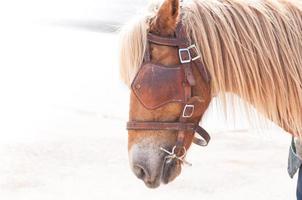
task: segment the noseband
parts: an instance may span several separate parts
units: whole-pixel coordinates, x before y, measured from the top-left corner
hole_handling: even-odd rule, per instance
[[[193,76],[192,66],[196,66],[204,80],[208,83],[210,79],[204,66],[200,60],[200,56],[195,45],[190,44],[185,31],[184,27],[180,21],[176,29],[175,37],[163,37],[150,33],[147,36],[148,41],[146,50],[145,51],[144,61],[132,83],[131,88],[136,97],[144,107],[150,110],[154,110],[172,102],[177,102],[182,104],[182,112],[177,122],[161,122],[131,121],[127,123],[127,130],[150,130],[154,131],[167,130],[178,131],[177,141],[172,152],[162,149],[164,151],[172,158],[177,158],[185,162],[182,158],[186,155],[185,141],[187,136],[192,136],[196,131],[202,138],[193,138],[194,143],[201,146],[206,146],[210,140],[209,134],[201,127],[200,127],[198,122],[194,122],[192,118],[197,116],[201,117],[202,113],[196,109],[200,102],[196,101],[192,95],[192,88],[196,83],[194,75]],[[150,43],[166,46],[176,47],[178,48],[180,64],[172,67],[169,67],[151,62]]]

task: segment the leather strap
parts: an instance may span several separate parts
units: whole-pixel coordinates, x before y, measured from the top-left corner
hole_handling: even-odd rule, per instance
[[[144,63],[147,63],[151,61],[150,46],[148,42],[146,45],[146,47],[144,57]]]
[[[192,95],[192,88],[196,83],[193,73],[192,68],[191,61],[186,63],[182,63],[184,70],[187,82],[184,86],[185,90],[185,101],[183,105],[183,111],[179,119],[180,124],[181,123],[188,123],[189,119],[188,117],[184,117],[183,113],[186,111],[186,106],[190,99]],[[175,151],[176,155],[181,156],[183,155],[183,147],[185,147],[186,136],[187,137],[189,137],[188,134],[193,135],[195,131],[195,128],[194,131],[189,131],[183,130],[179,131],[177,138]],[[182,21],[180,20],[177,26],[176,31],[176,37],[178,40],[182,40],[186,41],[186,42],[179,45],[179,49],[184,49],[188,48],[189,44],[188,40],[185,38],[187,38],[186,33],[182,24]],[[194,112],[194,110],[191,111]]]
[[[174,38],[170,37],[164,37],[153,34],[152,33],[148,33],[147,36],[148,41],[155,44],[167,46],[173,46],[177,47],[186,43],[184,40],[179,40],[178,38],[172,37]]]
[[[202,63],[200,58],[195,60],[194,59],[193,64],[195,64],[196,65],[201,75],[206,82],[209,83],[211,79],[208,72],[203,63]],[[192,48],[189,50],[192,57],[195,57],[199,55],[199,53],[195,51],[197,50],[194,48]]]
[[[197,127],[196,125],[195,132],[198,133],[201,137],[201,139],[196,137],[193,138],[193,143],[194,143],[200,146],[207,146],[211,138],[207,131],[198,125]]]
[[[194,137],[193,142],[198,145],[202,146],[206,146],[209,142],[211,138],[207,131],[198,125],[191,123],[170,122],[128,122],[127,125],[127,130],[166,130],[183,131],[191,134],[195,132],[199,134],[201,137],[201,139]]]
[[[128,122],[127,125],[127,129],[130,130],[167,130],[186,131],[195,131],[196,127],[197,126],[193,123],[189,123],[173,122]]]
[[[185,42],[180,44],[179,47],[181,49],[187,49],[189,46],[190,45],[188,40],[186,39],[187,37],[186,32],[183,25],[182,24],[182,20],[180,20],[176,28],[176,37],[178,40],[185,41]],[[191,61],[187,63],[183,63],[184,67],[185,74],[188,82],[190,85],[191,86],[195,86],[196,82],[194,77],[193,74],[191,65]],[[180,56],[182,56],[181,54]]]

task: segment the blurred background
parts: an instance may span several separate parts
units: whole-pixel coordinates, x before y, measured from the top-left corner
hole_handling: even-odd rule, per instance
[[[147,189],[142,182],[135,178],[128,166],[127,149],[127,133],[124,126],[127,120],[129,90],[119,79],[118,59],[117,55],[118,31],[121,26],[131,19],[142,13],[149,1],[145,0],[54,0],[50,1],[26,0],[0,1],[0,199],[40,199],[116,199],[127,198],[162,199],[166,198],[181,199],[185,198],[214,200],[219,199],[242,199],[275,200],[294,199],[296,179],[292,180],[287,176],[287,154],[291,137],[256,114],[249,119],[245,116],[240,102],[234,106],[228,105],[230,112],[225,116],[218,100],[214,99],[201,124],[212,134],[211,144],[206,148],[192,147],[187,159],[193,163],[193,167],[185,167],[182,174],[175,182],[155,190]]]

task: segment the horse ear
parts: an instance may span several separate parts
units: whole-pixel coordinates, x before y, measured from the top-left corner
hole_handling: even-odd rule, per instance
[[[159,9],[159,10],[156,16],[151,25],[151,31],[159,34],[165,36],[170,36],[174,34],[179,18],[179,14],[180,10],[179,0],[165,0]]]

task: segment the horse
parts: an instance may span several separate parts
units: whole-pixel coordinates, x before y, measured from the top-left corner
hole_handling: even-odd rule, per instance
[[[264,116],[295,137],[301,137],[302,119],[301,109],[302,103],[302,2],[298,0],[194,0],[182,4],[177,0],[165,0],[161,3],[153,4],[145,15],[136,19],[122,28],[120,34],[120,71],[122,80],[131,88],[128,133],[128,150],[130,167],[136,176],[143,181],[147,187],[155,188],[173,181],[181,172],[182,164],[186,164],[185,158],[187,150],[196,139],[194,135],[195,131],[201,130],[198,124],[208,107],[213,97],[218,97],[225,101],[226,95],[233,94],[245,101],[247,106],[251,106]],[[202,138],[198,141],[206,145],[209,140],[206,131],[200,131]]]

